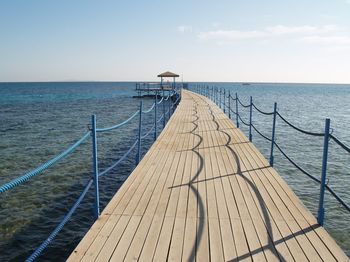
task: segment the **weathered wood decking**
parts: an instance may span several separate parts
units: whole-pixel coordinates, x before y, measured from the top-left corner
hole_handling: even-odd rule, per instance
[[[325,230],[317,224],[315,217],[307,210],[288,186],[256,148],[216,105],[206,98],[188,91],[183,91],[182,101],[164,130],[141,162],[112,199],[101,215],[70,256],[69,261],[131,261],[135,260],[146,261],[238,261],[348,261],[347,257]]]

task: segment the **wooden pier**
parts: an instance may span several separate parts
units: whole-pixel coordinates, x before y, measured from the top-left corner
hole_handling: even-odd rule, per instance
[[[203,96],[183,90],[181,102],[163,131],[140,163],[118,191],[97,220],[69,257],[68,261],[224,261],[349,261],[348,258],[323,227],[319,226],[316,219],[305,207],[285,182],[256,148],[222,111],[211,101]]]

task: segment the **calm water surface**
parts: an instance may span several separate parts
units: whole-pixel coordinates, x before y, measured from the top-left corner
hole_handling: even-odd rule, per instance
[[[105,127],[120,122],[137,110],[140,100],[133,98],[135,83],[127,82],[87,82],[85,83],[0,83],[0,157],[0,183],[6,182],[10,179],[16,177],[46,161],[70,145],[88,130],[91,114],[96,114],[98,127]],[[91,143],[88,139],[83,145],[69,157],[30,181],[0,196],[0,261],[23,260],[45,239],[78,197],[87,180],[91,177]],[[248,103],[251,94],[257,106],[266,111],[272,111],[274,101],[278,102],[278,109],[288,120],[305,129],[322,132],[324,127],[324,119],[330,116],[333,133],[343,141],[350,145],[350,85],[284,84],[252,84],[248,86],[232,83],[206,83],[229,89],[233,92],[238,92],[243,102]],[[316,176],[321,176],[322,139],[301,135],[278,120],[277,125],[277,141],[293,159]],[[92,206],[93,196],[91,191],[71,220],[40,258],[40,260],[65,260],[93,222]],[[137,119],[125,128],[107,133],[99,134],[99,161],[101,170],[117,160],[134,141],[137,133]],[[319,186],[296,170],[276,151],[275,166],[288,183],[311,211],[316,215]],[[349,204],[350,170],[350,156],[331,142],[328,171],[329,183]],[[350,256],[350,216],[327,194],[326,201],[326,228]],[[135,151],[129,158],[118,168],[109,175],[101,179],[101,200],[103,208],[135,166]],[[264,133],[270,137],[272,120],[270,116],[259,116],[255,110],[253,117],[254,124]],[[253,140],[260,150],[268,157],[270,144],[253,132]],[[147,150],[152,142],[151,135],[143,145],[143,153]],[[249,111],[242,108],[242,117],[248,121]],[[145,130],[151,126],[152,117],[144,119],[146,123]],[[154,101],[145,99],[145,106],[148,107]],[[248,129],[242,127],[246,134]]]

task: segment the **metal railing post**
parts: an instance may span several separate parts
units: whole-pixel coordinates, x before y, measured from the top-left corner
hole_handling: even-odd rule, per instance
[[[235,94],[236,100],[236,125],[238,129],[239,127],[239,120],[238,113],[239,115],[238,108],[238,97],[237,93]]]
[[[138,139],[138,143],[136,159],[136,165],[138,165],[141,159],[141,143],[142,127],[142,114],[143,106],[143,102],[141,99],[139,110],[140,110],[139,114],[139,122]]]
[[[100,214],[99,199],[99,187],[98,168],[98,163],[97,148],[97,144],[96,125],[96,115],[92,115],[91,122],[92,120],[92,147],[93,153],[92,151],[93,163],[93,176],[94,186],[95,196],[94,211],[95,219],[99,219],[98,218]]]
[[[155,127],[154,134],[154,140],[158,139],[157,138],[157,91],[155,97],[155,103],[154,101],[155,105],[155,109],[154,122],[154,129]]]
[[[249,130],[249,141],[252,142],[252,110],[253,100],[251,95],[250,97],[250,115]]]
[[[172,98],[170,95],[168,101],[169,109],[168,116],[168,120],[170,120],[171,114],[171,110]]]
[[[225,114],[226,112],[226,89],[224,89],[224,97],[223,110]]]
[[[165,102],[164,97],[165,97],[163,93],[163,99],[162,103],[163,105],[162,104],[163,108],[163,128],[165,128],[166,122],[165,107]]]
[[[213,101],[216,105],[216,87],[213,87]]]
[[[272,129],[271,146],[270,154],[270,158],[269,162],[272,167],[274,163],[274,155],[273,155],[275,139],[276,120],[277,114],[277,104],[275,101],[274,106],[273,123]]]
[[[220,110],[222,107],[221,100],[221,96],[222,90],[220,87],[219,98],[219,106]]]
[[[227,92],[229,92],[228,99],[228,110],[229,112],[228,111],[229,119],[231,119],[231,99],[230,90]]]
[[[323,153],[322,168],[322,172],[320,188],[319,206],[318,211],[318,215],[317,219],[319,224],[323,227],[324,221],[324,211],[325,213],[324,206],[324,198],[326,182],[327,165],[328,151],[329,138],[330,126],[330,119],[327,118],[325,121],[325,131],[324,140]]]

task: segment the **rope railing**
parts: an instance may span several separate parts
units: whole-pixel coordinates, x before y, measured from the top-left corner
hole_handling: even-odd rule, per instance
[[[157,123],[158,123],[163,120],[164,116],[163,114],[157,121]]]
[[[107,168],[103,171],[99,173],[99,175],[100,177],[108,173],[120,164],[131,152],[136,146],[138,142],[138,139],[137,139],[132,146],[128,149],[124,155],[113,164],[109,167]]]
[[[26,259],[26,262],[31,262],[36,260],[44,250],[55,238],[65,225],[70,219],[75,211],[81,203],[93,183],[93,179],[90,179],[87,184],[84,188],[83,192],[81,193],[79,197],[71,208],[61,221],[55,228],[46,240]]]
[[[252,128],[262,137],[268,141],[270,141],[271,143],[272,139],[270,138],[269,138],[263,134],[256,128],[254,124],[252,124]]]
[[[233,97],[229,94],[227,97],[227,98],[233,100],[231,101],[236,101],[238,99]]]
[[[96,129],[96,132],[104,132],[113,130],[121,127],[128,123],[139,114],[140,111],[139,110],[137,111],[130,117],[124,121],[116,125],[110,127],[104,128],[102,128]]]
[[[246,105],[238,98],[237,99],[239,103],[242,107],[246,108],[250,107],[250,104]]]
[[[163,102],[164,98],[163,96],[159,102],[157,102],[157,104],[161,104]]]
[[[265,112],[260,109],[253,103],[252,106],[260,113],[264,115],[272,115],[275,113],[273,112]]]
[[[317,133],[304,130],[297,127],[288,121],[278,112],[277,111],[277,115],[288,125],[294,129],[304,134],[314,136],[323,136],[326,134],[324,133]]]
[[[150,133],[154,130],[155,126],[156,125],[152,125],[152,126],[149,131],[142,136],[141,135],[141,139],[147,138],[146,137],[150,134],[152,134]]]
[[[330,138],[337,144],[342,148],[349,153],[350,153],[350,148],[347,146],[333,135],[331,134],[330,133]]]
[[[309,177],[313,180],[319,183],[321,183],[321,181],[320,180],[309,173],[304,169],[301,167],[286,154],[276,142],[274,142],[274,144],[276,147],[286,159],[300,171]]]
[[[163,119],[163,128],[165,125],[166,117],[169,113],[169,120],[173,108],[177,105],[177,103],[181,98],[181,92],[175,92],[165,98],[163,97],[159,102],[156,95],[155,101],[151,107],[147,110],[142,110],[142,100],[139,109],[127,119],[122,122],[110,127],[102,128],[96,128],[96,116],[92,115],[92,128],[86,133],[76,142],[68,148],[50,160],[36,168],[26,173],[22,176],[16,178],[0,186],[0,194],[24,182],[41,173],[71,153],[85,141],[90,136],[92,136],[93,152],[93,161],[94,171],[93,178],[89,180],[79,197],[71,208],[45,241],[40,244],[26,261],[33,261],[39,257],[42,252],[54,239],[71,217],[86,195],[92,184],[94,184],[95,192],[95,200],[94,211],[97,219],[99,216],[99,178],[105,175],[118,166],[122,161],[126,159],[137,146],[138,152],[137,150],[136,164],[138,164],[141,158],[141,141],[154,131],[154,140],[157,136],[157,132],[156,128],[158,123]],[[125,125],[135,118],[137,116],[139,116],[139,136],[127,151],[114,163],[103,171],[99,173],[97,154],[97,133],[109,131],[119,128]],[[155,108],[155,114],[154,123],[149,131],[145,135],[141,136],[142,130],[142,115],[150,112]],[[168,101],[169,107],[167,111],[165,111],[165,105],[163,105],[163,115],[157,120],[157,106]],[[177,98],[174,104],[169,98],[175,95]]]
[[[238,117],[241,122],[242,123],[246,126],[250,126],[250,124],[245,122],[241,117],[239,113],[238,116]]]
[[[238,116],[237,112],[236,112],[231,108],[229,108],[229,111],[234,114]]]
[[[148,110],[142,111],[143,114],[146,114],[152,111],[154,108],[156,104],[154,102],[152,105]]]
[[[2,193],[19,185],[25,182],[33,177],[38,175],[40,174],[47,169],[55,164],[60,160],[64,158],[71,153],[78,147],[89,137],[90,133],[90,131],[86,133],[80,138],[80,139],[68,148],[50,160],[34,169],[26,173],[22,176],[16,178],[0,186],[0,193]]]
[[[330,120],[326,118],[325,127],[325,132],[313,132],[302,129],[296,126],[290,122],[277,111],[277,103],[275,103],[273,112],[266,112],[257,107],[253,102],[252,97],[250,97],[250,103],[247,105],[241,102],[236,92],[236,98],[232,97],[230,91],[228,96],[225,95],[227,92],[215,87],[204,89],[197,87],[196,91],[199,93],[208,97],[221,108],[224,105],[223,109],[224,113],[228,112],[230,118],[232,113],[236,115],[236,124],[239,129],[240,122],[246,126],[249,126],[249,140],[252,141],[252,129],[263,138],[271,143],[270,160],[270,165],[273,166],[274,155],[273,154],[273,148],[276,147],[280,152],[293,166],[313,180],[321,185],[320,188],[320,196],[318,214],[318,221],[320,225],[323,225],[324,219],[324,194],[326,189],[347,211],[350,211],[350,207],[326,182],[328,148],[328,144],[330,140],[334,142],[348,153],[350,153],[350,148],[333,135],[330,131]],[[295,130],[306,135],[321,137],[325,138],[324,139],[321,180],[312,175],[290,158],[275,141],[275,133],[277,116],[286,124]],[[265,135],[257,129],[257,128],[252,122],[252,116],[253,108],[258,112],[264,115],[273,116],[273,125],[271,138]],[[249,123],[243,120],[239,111],[239,105],[245,108],[250,108],[250,116]],[[236,110],[232,110],[231,101],[234,101]],[[222,92],[224,95],[224,101],[222,101]],[[228,97],[228,106],[226,100]]]

